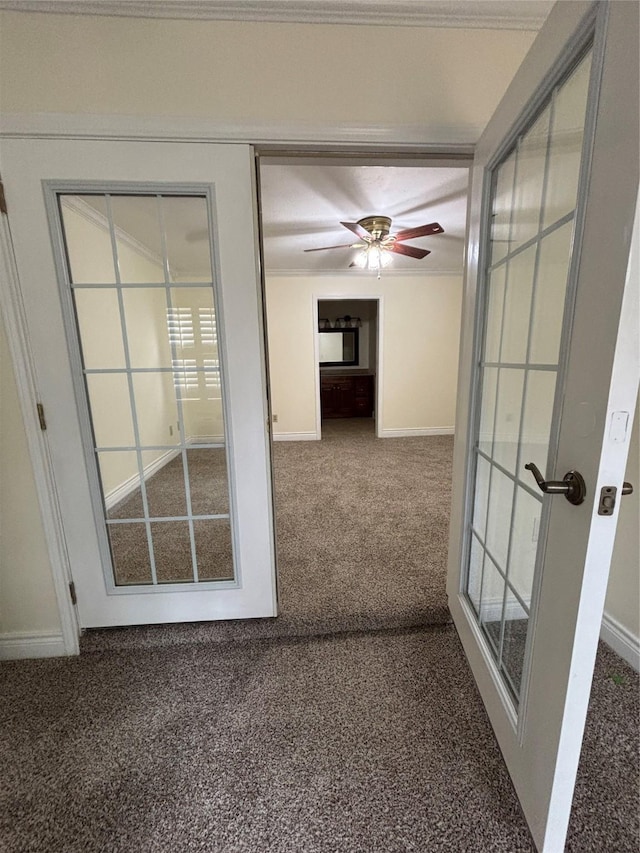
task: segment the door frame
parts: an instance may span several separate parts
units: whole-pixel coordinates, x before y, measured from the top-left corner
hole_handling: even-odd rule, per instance
[[[39,388],[10,231],[10,213],[0,209],[0,269],[5,273],[8,287],[0,289],[0,309],[10,350],[31,462],[35,480],[61,625],[61,638],[40,651],[42,656],[79,655],[80,620],[73,599],[73,580],[46,432],[41,429],[36,405],[39,399]],[[389,128],[386,142],[371,142],[370,130],[362,129],[362,136],[347,133],[332,140],[299,141],[305,137],[305,129],[288,126],[272,128],[266,141],[256,143],[256,129],[212,123],[210,127],[190,135],[185,141],[196,143],[234,142],[253,146],[256,156],[283,157],[288,161],[295,157],[312,158],[314,163],[323,157],[373,161],[426,160],[433,165],[471,167],[475,145],[465,142],[437,143],[415,142],[409,129],[401,130],[398,139]],[[131,118],[124,130],[119,116],[75,116],[73,133],[69,131],[69,123],[55,115],[47,116],[9,116],[3,123],[0,138],[49,139],[53,141],[71,138],[98,141],[123,139],[145,143],[175,140],[175,133],[169,123],[163,124],[159,117],[153,122]],[[267,339],[266,317],[263,310],[261,328],[264,351]],[[264,269],[262,269],[262,283],[264,299]]]
[[[37,376],[31,351],[30,338],[7,212],[3,209],[0,213],[0,269],[8,286],[0,288],[0,317],[7,339],[38,500],[45,541],[52,572],[53,583],[61,625],[60,637],[46,642],[28,643],[28,650],[22,643],[16,655],[25,658],[37,649],[39,657],[79,655],[80,621],[74,601],[73,581],[61,513],[46,432],[46,426],[42,425],[37,407],[40,395]]]
[[[376,314],[376,355],[374,392],[375,396],[374,413],[376,438],[382,438],[381,416],[382,410],[383,365],[382,353],[383,349],[383,343],[381,338],[382,320],[384,312],[384,297],[380,295],[359,295],[354,296],[314,294],[312,298],[312,312],[314,347],[314,366],[316,430],[316,439],[320,441],[322,437],[321,424],[321,394],[319,360],[319,332],[318,321],[320,301],[347,301],[351,302],[364,301],[377,303]]]

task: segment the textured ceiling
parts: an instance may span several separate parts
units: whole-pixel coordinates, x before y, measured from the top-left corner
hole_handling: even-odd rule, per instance
[[[261,188],[265,267],[267,272],[282,271],[344,272],[358,252],[349,248],[330,249],[326,251],[305,253],[305,249],[353,243],[358,240],[339,222],[353,222],[367,215],[379,214],[393,218],[391,233],[436,221],[444,228],[444,234],[412,240],[407,244],[429,249],[432,253],[422,260],[395,255],[393,269],[432,272],[462,270],[466,216],[468,169],[396,165],[375,166],[333,165],[271,165],[263,159],[261,170]]]
[[[265,268],[269,274],[280,271],[314,273],[345,272],[358,252],[348,246],[358,242],[357,237],[341,225],[341,221],[354,222],[368,215],[385,215],[393,218],[391,233],[437,221],[445,233],[407,241],[407,245],[429,249],[431,253],[421,261],[394,254],[392,269],[399,271],[442,272],[462,272],[463,261],[468,175],[467,168],[426,167],[418,165],[343,165],[273,164],[263,158],[261,168],[261,213]],[[171,268],[182,277],[209,275],[209,252],[205,209],[200,199],[173,197],[163,200],[163,215]],[[157,204],[154,198],[125,198],[115,196],[111,204],[116,225],[158,259],[162,256]],[[82,200],[102,217],[105,212],[102,196],[83,196]],[[303,250],[342,244],[347,247],[307,253]]]

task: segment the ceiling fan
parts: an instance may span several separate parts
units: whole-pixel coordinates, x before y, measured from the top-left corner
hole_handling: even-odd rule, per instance
[[[436,222],[399,231],[395,234],[390,234],[392,218],[384,216],[367,216],[354,223],[340,222],[343,226],[354,233],[360,242],[308,249],[303,251],[310,252],[341,248],[349,248],[362,250],[350,265],[379,271],[391,262],[393,253],[421,259],[429,255],[431,250],[405,245],[404,241],[430,235],[444,233],[442,226]]]

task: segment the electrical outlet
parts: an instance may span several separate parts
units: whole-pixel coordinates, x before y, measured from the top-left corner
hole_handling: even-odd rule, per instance
[[[169,435],[172,436],[173,436],[173,426],[171,425],[169,425]]]
[[[272,421],[273,423],[277,423],[278,421],[278,416],[277,414],[273,414],[272,417]]]

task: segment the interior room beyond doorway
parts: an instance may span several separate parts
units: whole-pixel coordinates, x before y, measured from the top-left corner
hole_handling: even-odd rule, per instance
[[[303,624],[319,631],[376,629],[448,622],[445,584],[468,174],[468,169],[397,161],[390,165],[366,165],[347,161],[286,163],[263,158],[260,173],[271,406],[281,628]],[[401,249],[381,258],[380,268],[371,268],[370,251],[396,245]]]
[[[374,300],[318,300],[318,331],[319,405],[321,422],[320,437],[331,421],[335,431],[348,419],[360,419],[362,428],[370,428],[374,432],[377,395],[376,390],[379,367],[377,350],[378,328],[378,302]]]

